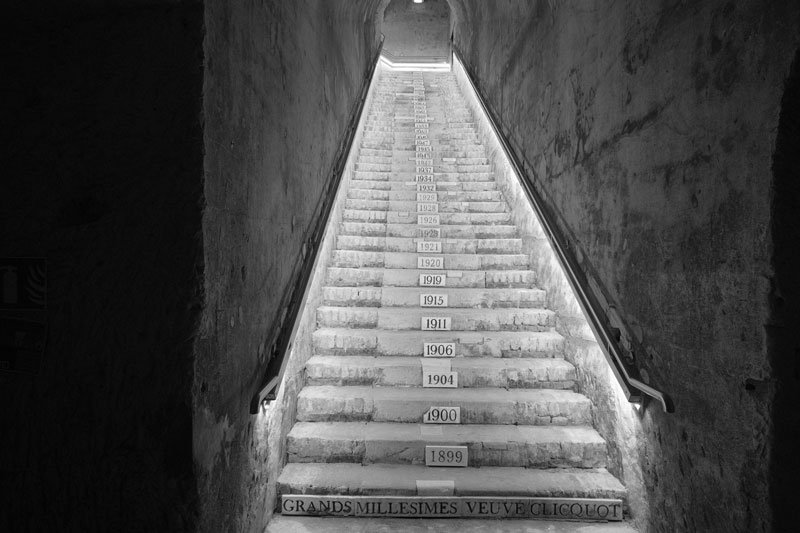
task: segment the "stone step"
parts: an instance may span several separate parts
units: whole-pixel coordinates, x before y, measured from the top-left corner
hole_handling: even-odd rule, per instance
[[[414,182],[415,166],[411,160],[405,169],[392,169],[392,171],[376,171],[354,170],[352,179],[355,181],[369,181]],[[434,172],[434,184],[443,181],[472,182],[494,182],[494,174],[490,171],[471,171],[468,169],[459,168],[445,172]],[[427,164],[419,166],[432,166]]]
[[[423,533],[456,531],[460,533],[576,533],[638,533],[628,521],[607,522],[586,522],[578,524],[572,521],[516,518],[507,520],[471,517],[467,518],[419,518],[371,517],[305,516],[294,516],[275,514],[268,524],[265,533],[374,533]]]
[[[553,331],[522,332],[518,331],[390,331],[371,328],[327,328],[323,327],[316,330],[312,335],[314,354],[324,355],[357,356],[403,356],[422,357],[424,342],[455,343],[455,357],[483,357],[506,358],[528,357],[548,358],[561,357],[564,339],[561,335]]]
[[[334,267],[349,267],[353,268],[366,267],[400,268],[417,269],[418,263],[418,257],[438,256],[443,258],[444,269],[451,270],[498,270],[509,269],[513,270],[526,269],[529,265],[529,259],[527,255],[521,254],[425,254],[394,252],[382,252],[335,250],[330,264]],[[438,270],[429,270],[428,273],[442,272]]]
[[[484,165],[488,164],[488,160],[481,154],[485,154],[485,150],[481,148],[468,151],[441,150],[439,153],[442,159],[443,163],[456,163],[460,165]],[[451,159],[454,161],[449,161]]]
[[[382,190],[360,189],[351,188],[348,192],[348,198],[352,199],[367,200],[371,200],[416,202],[418,197],[419,192],[415,189],[403,190]],[[501,192],[497,190],[473,191],[460,191],[438,190],[434,193],[438,196],[436,200],[462,202],[505,202]]]
[[[451,389],[347,386],[306,386],[299,393],[297,403],[297,420],[306,422],[361,421],[419,423],[431,406],[460,407],[462,424],[521,425],[583,425],[591,423],[591,403],[585,396],[569,390],[534,389],[464,388]]]
[[[456,128],[448,126],[436,128],[436,138],[440,143],[449,145],[455,147],[460,147],[483,144],[482,143],[475,130],[471,128]],[[473,142],[468,142],[470,138]],[[465,138],[457,138],[462,136]]]
[[[418,139],[416,133],[407,133],[394,139],[390,160],[385,162],[398,163],[406,163],[411,159],[416,159],[418,142],[422,140],[427,141],[427,145],[432,146],[433,159],[440,158],[443,163],[456,163],[466,165],[489,165],[489,161],[486,157],[486,151],[483,146],[475,145],[467,147],[460,147],[449,141],[443,141],[429,135],[427,139]],[[371,155],[359,153],[359,162],[369,162],[361,160],[362,157],[375,157]]]
[[[439,213],[502,213],[508,211],[505,201],[494,201],[482,202],[478,201],[468,202],[455,201],[454,200],[444,197],[433,202],[422,202],[436,204]],[[414,213],[418,212],[418,203],[415,199],[411,201],[397,201],[375,200],[353,199],[347,198],[345,205],[345,209],[374,211],[377,210],[397,212],[407,212]]]
[[[356,162],[355,166],[355,170],[359,172],[389,172],[393,171],[391,162],[389,163],[366,163]]]
[[[450,317],[451,331],[526,331],[531,332],[548,331],[555,326],[555,314],[550,310],[538,308],[512,308],[486,309],[399,307],[351,307],[324,306],[318,307],[316,315],[319,327],[340,328],[350,327],[355,328],[376,328],[386,331],[402,330],[421,331],[421,325],[427,317]],[[431,290],[431,294],[440,294],[435,290]]]
[[[330,267],[327,273],[326,284],[332,286],[372,286],[395,287],[419,287],[419,275],[432,272],[416,269],[354,268],[356,267]],[[472,288],[535,288],[535,273],[529,270],[510,269],[508,270],[482,270],[444,271],[445,277],[445,286],[449,288],[459,287]]]
[[[383,149],[377,149],[365,148],[361,147],[359,151],[359,155],[377,156],[386,157],[392,157],[393,152],[393,148]]]
[[[363,180],[351,182],[350,190],[377,190],[414,191],[416,194],[418,185],[410,175],[406,181],[385,181]],[[465,191],[492,191],[497,190],[496,182],[492,181],[464,182],[456,181],[436,181],[435,186],[437,192],[454,191],[452,192]]]
[[[424,226],[405,224],[388,224],[381,222],[344,222],[339,225],[339,235],[362,236],[418,238],[422,238],[426,235]],[[439,227],[440,233],[440,239],[495,239],[512,238],[517,236],[516,225],[460,225],[452,224]]]
[[[372,164],[391,165],[393,160],[392,154],[384,155],[370,155],[361,153],[357,158],[357,162],[361,164]]]
[[[392,224],[418,224],[417,210],[403,212],[345,209],[343,213],[343,221],[376,222],[386,222]],[[509,212],[495,213],[447,213],[439,213],[439,226],[452,224],[459,225],[478,225],[501,224],[507,225],[513,223]]]
[[[441,252],[445,254],[520,254],[522,250],[522,240],[518,238],[498,239],[475,238],[471,239],[445,238],[431,239],[404,237],[391,237],[363,236],[340,234],[337,238],[337,250],[379,251],[417,253],[418,247],[418,242],[428,242],[435,241],[440,243]]]
[[[425,467],[421,465],[402,465],[382,464],[362,465],[351,463],[287,463],[278,479],[278,493],[282,495],[294,494],[394,496],[418,496],[419,481],[442,481],[452,482],[453,494],[457,497],[540,497],[563,498],[606,498],[623,500],[622,507],[628,494],[620,482],[604,468],[590,469],[528,469],[520,467],[453,468],[447,469]],[[484,531],[499,531],[504,522],[496,521]],[[551,531],[584,531],[584,525],[572,523],[575,529],[560,529]],[[622,508],[614,508],[613,515],[620,519],[623,512]],[[450,525],[439,531],[456,531]],[[413,523],[406,518],[407,528]],[[521,531],[519,528],[506,531]]]
[[[436,287],[370,287],[353,287],[327,286],[323,288],[324,305],[335,306],[381,307],[419,307],[421,295],[433,293],[446,295],[448,299],[448,308],[466,308],[475,309],[498,308],[543,308],[546,300],[546,292],[540,289],[500,289]]]
[[[378,175],[377,180],[384,179],[388,180],[405,179],[412,179],[419,166],[433,166],[434,170],[433,174],[437,181],[447,177],[455,181],[494,181],[494,175],[493,170],[485,165],[474,165],[462,164],[455,160],[446,162],[440,153],[436,152],[432,158],[425,158],[418,160],[414,157],[414,153],[410,151],[395,156],[391,164],[384,165],[380,168],[360,168],[357,164],[354,172],[359,172],[359,178],[370,179],[369,174],[373,173]]]
[[[458,373],[458,387],[464,388],[486,387],[572,389],[576,377],[575,366],[560,358],[509,358],[457,357],[450,359],[450,370]],[[308,360],[305,368],[308,385],[344,385],[422,387],[422,367],[428,361],[424,358],[388,356],[339,356],[315,355]]]
[[[594,429],[586,426],[527,426],[471,424],[436,424],[373,422],[298,422],[287,436],[287,462],[300,462],[382,464],[402,464],[425,465],[426,445],[447,445],[468,446],[468,464],[472,467],[497,466],[519,466],[529,468],[600,468],[606,466],[606,443]]]

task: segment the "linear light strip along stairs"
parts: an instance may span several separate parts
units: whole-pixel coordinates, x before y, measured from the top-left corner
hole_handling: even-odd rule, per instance
[[[397,72],[381,69],[350,186],[326,280],[313,339],[314,354],[306,365],[307,383],[297,399],[297,422],[287,438],[288,461],[278,481],[282,495],[425,497],[431,485],[441,497],[466,498],[541,497],[626,499],[626,490],[606,469],[606,443],[592,426],[591,401],[573,390],[577,370],[562,357],[563,339],[555,330],[555,314],[544,307],[546,294],[537,284],[508,206],[494,182],[493,171],[452,73]],[[466,446],[468,467],[454,468],[426,466],[427,446]],[[423,423],[432,406],[459,408],[460,424]],[[457,386],[444,388],[423,387],[423,372],[455,372]],[[424,357],[425,343],[441,343],[452,357]],[[297,502],[283,512],[299,510]],[[588,514],[582,518],[615,518]]]

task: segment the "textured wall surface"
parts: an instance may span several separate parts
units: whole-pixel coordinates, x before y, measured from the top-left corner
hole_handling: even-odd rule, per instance
[[[644,438],[638,456],[651,506],[649,526],[654,531],[762,531],[770,528],[767,476],[771,445],[770,411],[774,382],[763,329],[769,318],[772,237],[770,231],[771,167],[783,86],[798,43],[798,5],[793,3],[739,2],[620,2],[595,8],[578,1],[521,3],[453,0],[456,22],[455,40],[525,166],[529,178],[548,202],[582,266],[626,325],[623,333],[642,347],[636,361],[652,384],[672,394],[678,412],[666,416],[652,404],[643,418]]]
[[[40,374],[30,377],[0,375],[0,531],[180,531],[193,525],[197,502],[191,455],[191,339],[199,318],[202,281],[201,205],[202,151],[201,110],[203,9],[198,3],[153,2],[142,8],[131,2],[105,2],[101,8],[74,1],[68,11],[42,1],[22,4],[3,17],[3,61],[0,146],[0,256],[39,256],[48,259],[48,337]]]
[[[202,508],[201,529],[209,532],[261,530],[271,512],[272,484],[282,462],[281,449],[269,431],[282,431],[283,411],[292,411],[292,397],[255,418],[248,413],[250,398],[256,391],[281,311],[280,304],[292,279],[308,229],[317,213],[318,204],[379,41],[373,17],[380,2],[330,2],[321,0],[254,2],[213,1],[206,2],[204,109],[205,117],[205,205],[203,228],[206,271],[205,310],[197,346],[194,389],[194,452]]]
[[[489,120],[486,116],[460,61],[456,57],[453,62],[453,70],[470,109],[494,172],[496,183],[511,208],[514,223],[523,241],[523,251],[530,257],[531,269],[536,273],[536,285],[547,292],[546,307],[557,313],[556,329],[565,339],[563,356],[577,367],[576,390],[588,396],[593,404],[593,425],[608,443],[608,468],[628,489],[628,514],[636,517],[637,522],[643,526],[649,515],[638,457],[642,429],[638,414],[617,383],[605,356],[595,338],[545,232]]]
[[[450,9],[446,0],[428,0],[420,4],[414,3],[410,0],[391,0],[386,6],[383,12],[382,31],[385,36],[384,50],[396,57],[449,57],[450,21]]]

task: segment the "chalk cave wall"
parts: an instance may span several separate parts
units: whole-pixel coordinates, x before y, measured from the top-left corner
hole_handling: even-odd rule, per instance
[[[773,524],[767,482],[772,443],[770,411],[776,377],[772,374],[764,329],[769,320],[772,238],[770,231],[771,167],[784,82],[798,45],[800,6],[791,2],[648,2],[626,1],[591,7],[582,2],[532,2],[453,0],[456,46],[464,52],[466,65],[500,121],[531,182],[541,192],[584,270],[626,325],[623,333],[645,349],[635,355],[644,376],[675,399],[676,414],[666,415],[651,403],[641,421],[642,440],[638,458],[650,504],[647,531],[768,531]]]
[[[205,75],[203,88],[205,168],[203,227],[205,262],[205,297],[203,317],[197,341],[193,395],[194,417],[194,455],[201,506],[200,529],[204,531],[240,531],[261,530],[272,512],[276,477],[282,464],[282,438],[270,438],[269,431],[287,431],[286,423],[269,424],[272,418],[293,419],[294,398],[272,406],[268,413],[252,416],[248,411],[251,396],[256,392],[281,310],[279,306],[299,259],[307,231],[315,217],[324,183],[329,179],[335,159],[367,73],[377,51],[380,37],[373,18],[380,1],[332,2],[321,0],[245,2],[210,0],[205,3]]]
[[[382,18],[381,30],[385,36],[384,51],[396,58],[445,58],[449,56],[450,20],[450,8],[446,0],[428,0],[420,4],[414,3],[410,0],[383,0],[376,17]]]

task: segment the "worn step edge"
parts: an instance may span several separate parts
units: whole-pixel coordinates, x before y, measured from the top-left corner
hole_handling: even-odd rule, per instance
[[[458,373],[458,386],[462,388],[487,387],[520,388],[547,388],[570,389],[574,386],[576,371],[572,364],[561,358],[509,358],[457,357],[449,360],[449,369]],[[348,385],[421,387],[423,383],[423,366],[429,363],[426,359],[414,357],[380,356],[351,356],[315,355],[308,360],[305,367],[307,385]]]
[[[374,356],[405,356],[422,357],[424,342],[455,343],[455,357],[495,357],[499,358],[532,357],[550,358],[560,356],[563,349],[564,339],[560,334],[554,331],[533,332],[497,331],[484,331],[480,332],[468,331],[388,331],[375,328],[368,329],[356,328],[318,328],[312,335],[314,354]]]
[[[297,420],[311,422],[364,421],[418,423],[432,405],[460,407],[462,424],[574,425],[591,424],[591,403],[586,396],[567,390],[543,389],[460,388],[454,389],[347,386],[323,386],[305,386],[298,395],[297,408]]]
[[[295,516],[276,514],[267,525],[266,533],[375,533],[429,533],[436,532],[485,533],[489,532],[502,533],[638,533],[628,521],[592,523],[588,522],[577,524],[573,521],[561,521],[553,519],[527,519],[499,520],[495,518],[475,518],[471,517],[455,518],[396,518],[383,516],[379,517]]]
[[[546,294],[544,290],[532,288],[512,288],[428,287],[412,287],[370,286],[360,287],[324,286],[323,291],[323,304],[327,306],[386,307],[419,307],[421,295],[433,293],[447,295],[449,308],[489,309],[494,308],[545,308]]]
[[[555,313],[549,309],[537,308],[521,308],[513,307],[480,309],[460,308],[381,307],[331,306],[322,305],[317,310],[317,322],[320,327],[337,327],[376,328],[384,330],[407,330],[420,331],[422,321],[427,317],[443,317],[450,318],[452,331],[546,331],[555,326]]]
[[[385,464],[363,465],[348,463],[287,463],[278,479],[278,493],[283,494],[297,493],[310,494],[378,495],[417,495],[417,480],[453,480],[455,496],[476,496],[613,498],[626,499],[627,492],[620,482],[605,469],[528,469],[517,467],[491,467],[450,469],[432,468],[419,465],[389,465]]]
[[[333,266],[328,269],[326,280],[326,285],[333,286],[418,287],[420,274],[430,274],[431,270],[397,268],[343,267]],[[458,287],[481,288],[535,288],[535,273],[529,270],[519,269],[499,269],[455,270],[439,271],[445,275],[446,287],[453,288]]]
[[[520,466],[528,468],[598,468],[606,466],[606,443],[594,429],[588,426],[531,426],[467,424],[424,424],[381,422],[297,422],[289,433],[287,439],[288,462],[353,462],[365,464],[425,464],[426,445],[453,446],[468,446],[468,464],[473,467],[490,466]]]

